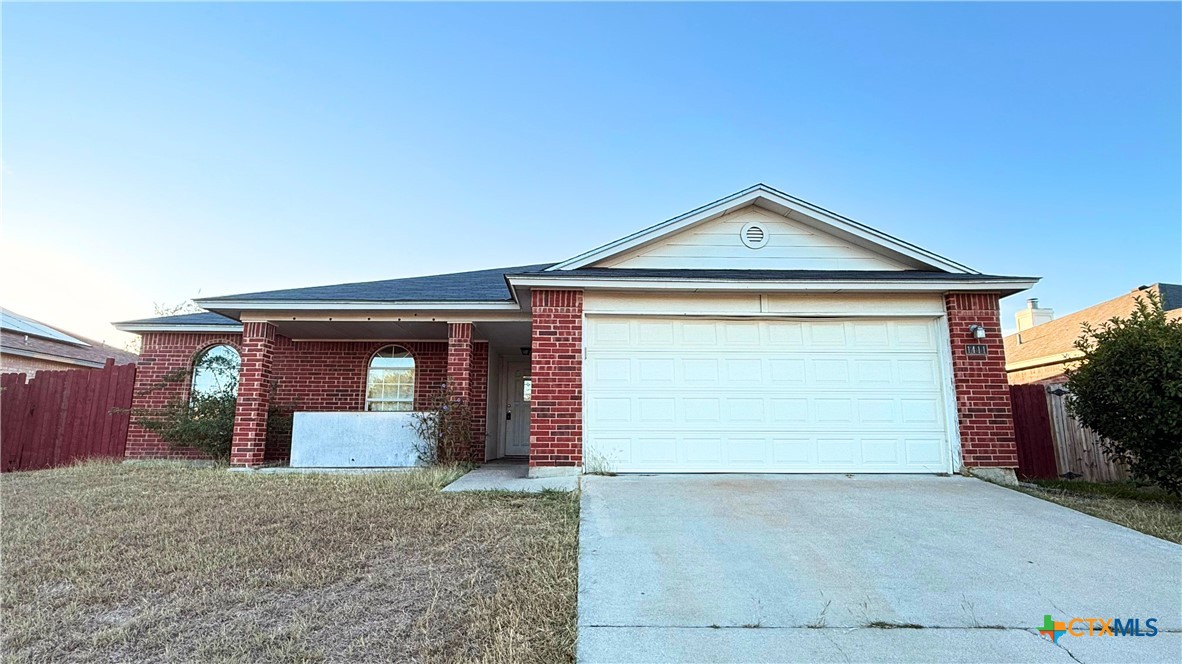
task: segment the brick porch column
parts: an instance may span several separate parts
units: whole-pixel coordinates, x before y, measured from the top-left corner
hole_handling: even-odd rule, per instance
[[[993,479],[1011,480],[1018,463],[1009,387],[1005,369],[1005,359],[999,312],[999,297],[997,293],[953,292],[944,296],[951,343],[953,378],[955,390],[963,466],[968,469],[990,469],[979,474]],[[966,346],[972,344],[985,345],[986,356],[968,356]],[[982,325],[986,331],[985,339],[976,339],[969,330],[972,325]]]
[[[488,397],[489,345],[487,341],[472,341],[469,388],[470,398],[472,441],[470,461],[480,463],[485,460],[488,411],[487,413]]]
[[[473,324],[469,322],[448,322],[448,333],[447,382],[455,399],[471,405],[472,331]],[[471,458],[472,439],[463,449],[457,451],[461,459],[466,460]]]
[[[532,309],[532,330],[531,373],[532,381],[529,472],[532,477],[578,474],[583,463],[582,450],[582,334],[583,292],[571,290],[536,290],[531,291]]]
[[[256,467],[262,464],[265,455],[267,422],[272,372],[272,362],[276,340],[276,329],[274,325],[264,322],[246,322],[243,326],[241,365],[230,462],[233,467]]]

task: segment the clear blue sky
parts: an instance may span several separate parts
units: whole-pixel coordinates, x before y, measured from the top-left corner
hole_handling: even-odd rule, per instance
[[[153,304],[194,297],[559,260],[761,181],[987,272],[1045,277],[1033,294],[1062,315],[1145,283],[1182,280],[1180,5],[1174,4],[660,5],[5,5],[3,16],[4,301],[8,307],[98,335],[108,320],[151,315]],[[1005,301],[1006,326],[1026,295]]]

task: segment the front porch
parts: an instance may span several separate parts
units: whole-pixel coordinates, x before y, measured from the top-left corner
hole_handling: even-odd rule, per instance
[[[466,312],[463,318],[423,320],[420,315],[373,311],[355,312],[290,312],[244,315],[238,348],[242,359],[230,463],[233,467],[250,468],[287,463],[291,459],[292,413],[353,413],[362,427],[369,411],[377,421],[381,411],[427,410],[445,382],[455,400],[467,403],[471,413],[471,440],[456,453],[461,460],[477,463],[514,456],[528,465],[530,476],[577,475],[581,466],[581,298],[568,297],[559,307],[549,306],[544,292],[538,292],[543,304],[530,312]]]

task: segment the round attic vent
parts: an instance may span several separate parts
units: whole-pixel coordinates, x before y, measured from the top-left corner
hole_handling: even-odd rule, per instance
[[[763,247],[767,244],[769,237],[768,232],[762,224],[752,222],[745,225],[740,232],[740,236],[743,244],[749,248],[756,249]]]

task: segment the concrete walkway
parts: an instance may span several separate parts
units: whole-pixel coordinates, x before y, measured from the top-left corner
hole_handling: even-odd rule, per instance
[[[1177,662],[1182,654],[1182,547],[1004,488],[963,477],[670,475],[666,476],[584,477],[581,498],[578,661],[583,662]],[[1057,645],[1037,633],[1047,613],[1059,621],[1080,617],[1157,619],[1157,637],[1061,637]]]
[[[543,478],[528,478],[528,465],[524,462],[509,462],[493,461],[482,465],[469,472],[444,488],[444,492],[485,491],[537,492],[545,490],[573,491],[579,488],[579,475]]]

